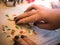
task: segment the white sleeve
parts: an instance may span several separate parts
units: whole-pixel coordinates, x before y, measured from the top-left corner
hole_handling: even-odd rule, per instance
[[[60,42],[60,29],[56,29],[59,31],[54,30],[56,31],[44,30],[46,29],[41,29],[35,26],[35,27],[32,28],[37,32],[38,35],[37,36],[36,34],[37,38],[38,45],[55,45]]]
[[[52,8],[60,8],[60,1],[58,0],[52,0],[51,3]]]

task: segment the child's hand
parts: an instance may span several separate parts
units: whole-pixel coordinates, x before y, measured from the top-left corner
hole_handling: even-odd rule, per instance
[[[60,15],[57,13],[59,12],[54,9],[49,9],[43,6],[33,5],[29,7],[28,7],[26,11],[24,11],[26,12],[14,18],[17,24],[25,24],[33,22],[37,23],[35,24],[37,25],[41,28],[48,29],[56,29],[60,27]],[[44,23],[42,22],[40,21],[44,21]],[[34,11],[31,10],[35,9],[34,10]]]
[[[20,45],[38,45],[36,43],[31,40],[26,36],[22,35],[21,38],[19,36],[15,36],[15,40],[14,38],[15,43],[19,44]]]

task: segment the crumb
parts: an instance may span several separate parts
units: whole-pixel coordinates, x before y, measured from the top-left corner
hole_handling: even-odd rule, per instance
[[[27,33],[23,30],[22,30],[18,33],[22,34],[26,34]]]
[[[17,28],[15,29],[19,29],[19,26],[18,25],[14,26]]]
[[[4,26],[7,28],[8,28],[8,26]]]
[[[12,36],[8,35],[7,34],[7,38]]]
[[[11,34],[12,35],[14,35],[15,31],[15,30],[12,29]]]
[[[2,25],[2,30],[5,31],[5,27],[6,26]]]
[[[24,31],[20,31],[20,34],[24,33],[22,32]]]
[[[8,26],[4,26],[8,29],[6,30],[11,30]]]
[[[9,15],[7,13],[5,16],[9,17]]]
[[[11,30],[9,27],[7,30]]]
[[[13,21],[15,20],[11,19],[8,18],[9,21]]]

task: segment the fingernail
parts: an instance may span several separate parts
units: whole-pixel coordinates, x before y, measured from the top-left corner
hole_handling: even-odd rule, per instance
[[[15,22],[19,21],[16,19],[18,17],[16,17],[14,18]]]
[[[17,17],[14,17],[14,19],[15,21]]]
[[[14,17],[14,21],[17,22],[16,18],[18,17]]]
[[[21,38],[25,38],[27,36],[21,35]]]
[[[20,36],[15,36],[15,39],[18,39],[19,37]]]
[[[13,45],[19,45],[19,44],[16,40]]]

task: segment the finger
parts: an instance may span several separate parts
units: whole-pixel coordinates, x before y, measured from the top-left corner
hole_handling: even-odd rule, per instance
[[[36,14],[29,17],[25,18],[24,18],[18,21],[17,24],[25,24],[34,22],[42,18],[41,16],[39,17],[40,16]]]
[[[28,45],[28,43],[27,43],[21,38],[18,37],[20,36],[15,36],[15,41],[19,43],[19,45]]]
[[[23,18],[28,17],[36,13],[38,11],[28,11],[30,12],[26,12],[14,18],[15,22],[16,21]]]
[[[30,11],[33,9],[35,10],[39,9],[39,6],[38,6],[34,4],[30,6],[25,10],[25,12]]]
[[[23,35],[20,37],[30,45],[38,45],[36,43],[31,40],[26,36]]]
[[[39,28],[51,30],[55,30],[56,27],[55,27],[50,24],[46,24],[40,23],[36,23],[36,24]]]

